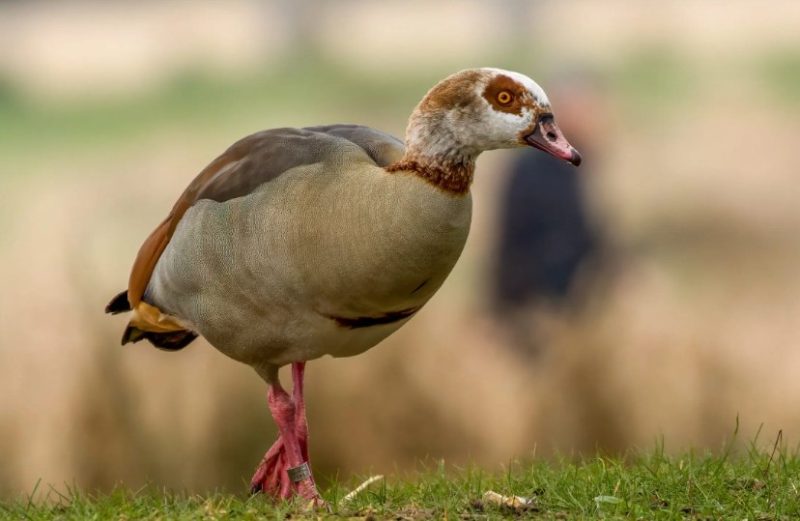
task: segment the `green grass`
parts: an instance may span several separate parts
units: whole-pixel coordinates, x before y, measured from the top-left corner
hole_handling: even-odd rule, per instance
[[[322,493],[332,506],[332,513],[304,514],[298,505],[286,504],[274,506],[263,498],[224,494],[196,495],[147,488],[137,491],[118,489],[111,493],[95,495],[68,488],[66,492],[38,490],[34,496],[40,499],[24,499],[0,504],[0,519],[51,519],[244,519],[326,518],[419,519],[497,519],[508,517],[527,519],[728,519],[771,520],[800,518],[800,457],[785,450],[762,452],[753,449],[741,455],[687,454],[667,457],[661,450],[625,458],[598,457],[577,462],[537,463],[511,466],[503,475],[491,475],[476,468],[446,471],[442,465],[405,478],[391,477],[374,485],[346,505],[340,500],[355,483],[333,485]],[[519,510],[487,503],[481,499],[487,490],[533,498],[533,506]]]

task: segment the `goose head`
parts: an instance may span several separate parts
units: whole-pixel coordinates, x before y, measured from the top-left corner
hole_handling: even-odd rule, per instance
[[[460,71],[442,80],[431,89],[416,107],[410,118],[406,133],[407,156],[421,162],[444,165],[472,163],[482,151],[531,146],[578,166],[582,157],[569,143],[557,125],[549,100],[543,89],[529,77],[516,72],[493,68],[480,68]]]

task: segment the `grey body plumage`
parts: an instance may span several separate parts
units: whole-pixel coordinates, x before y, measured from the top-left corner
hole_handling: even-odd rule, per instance
[[[324,355],[351,356],[370,348],[404,324],[440,287],[463,249],[471,220],[471,195],[458,196],[438,190],[413,174],[387,172],[381,167],[403,156],[401,141],[367,127],[337,126],[311,129],[277,129],[262,137],[263,151],[256,147],[250,154],[277,153],[284,158],[283,171],[260,172],[260,184],[242,174],[239,184],[253,190],[244,195],[219,201],[207,197],[188,209],[156,266],[144,299],[198,332],[224,353],[264,371],[292,362],[313,359]],[[281,151],[291,149],[291,162]],[[365,327],[352,327],[365,319]]]

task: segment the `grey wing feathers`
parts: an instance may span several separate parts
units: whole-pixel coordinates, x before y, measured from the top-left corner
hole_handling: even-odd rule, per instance
[[[359,146],[379,166],[385,166],[400,159],[404,149],[402,141],[388,134],[364,126],[339,124],[335,125],[301,128],[283,128],[267,130],[250,135],[231,146],[223,156],[227,155],[231,158],[206,181],[198,193],[196,200],[209,199],[220,202],[249,194],[266,182],[273,180],[291,168],[323,161],[339,139],[346,140]]]
[[[147,288],[154,269],[187,210],[200,200],[206,199],[222,202],[252,193],[260,186],[278,177],[283,173],[295,167],[322,162],[332,158],[341,158],[343,150],[361,150],[358,160],[371,159],[381,166],[398,159],[403,152],[403,145],[399,140],[379,131],[355,125],[333,125],[303,129],[285,128],[263,131],[246,137],[235,143],[203,169],[187,187],[175,203],[169,215],[149,236],[139,250],[129,280],[128,291],[117,296],[109,307],[110,312],[125,311],[129,308],[137,309]],[[129,306],[123,305],[126,299]]]
[[[378,166],[384,167],[400,159],[404,151],[404,145],[401,140],[389,134],[368,127],[357,125],[338,124],[325,126],[307,127],[307,129],[346,139],[362,148]]]

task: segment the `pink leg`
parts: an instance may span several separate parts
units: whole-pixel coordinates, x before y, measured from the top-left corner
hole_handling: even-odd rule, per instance
[[[300,446],[302,456],[304,461],[308,461],[308,430],[304,397],[304,373],[305,363],[292,363],[293,389],[293,395],[295,407],[295,430]]]
[[[266,453],[251,481],[251,493],[264,492],[278,499],[288,499],[296,495],[313,500],[314,504],[321,505],[322,501],[317,491],[313,478],[310,474],[296,482],[292,480],[288,473],[289,469],[300,467],[308,461],[307,439],[308,434],[303,393],[303,383],[304,363],[295,363],[291,365],[294,384],[292,397],[283,389],[277,380],[270,385],[268,400],[271,412],[278,426],[280,434],[278,439]]]

